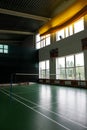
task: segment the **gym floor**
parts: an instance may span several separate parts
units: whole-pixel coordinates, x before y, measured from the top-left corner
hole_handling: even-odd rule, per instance
[[[50,85],[36,84],[30,84],[32,85],[22,86],[13,86],[12,88],[8,87],[1,87],[0,90],[0,130],[87,130],[87,91],[86,89],[74,88],[59,86]]]

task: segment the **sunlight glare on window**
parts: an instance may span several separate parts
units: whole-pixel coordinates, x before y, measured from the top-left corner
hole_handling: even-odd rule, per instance
[[[64,34],[64,29],[61,30],[57,32],[56,33],[56,41],[58,41],[64,38],[65,37]]]
[[[64,58],[59,58],[58,61],[58,68],[64,68],[65,66],[65,58],[63,57]]]
[[[73,26],[71,24],[69,27],[69,34],[72,35],[73,35]]]
[[[37,34],[36,37],[36,42],[39,42],[40,40],[40,34]]]
[[[83,66],[84,64],[84,57],[83,53],[79,54],[76,54],[75,60],[76,64],[76,66]]]
[[[40,49],[40,42],[36,43],[36,48],[39,49]]]
[[[46,35],[46,45],[49,45],[50,43],[50,34]]]
[[[80,31],[84,30],[84,19],[82,17],[81,19],[74,23],[74,33],[80,32]]]
[[[67,56],[66,59],[66,67],[73,67],[74,65],[74,55],[70,55],[72,56]]]
[[[69,31],[67,26],[65,29],[66,38],[67,37],[69,36]]]

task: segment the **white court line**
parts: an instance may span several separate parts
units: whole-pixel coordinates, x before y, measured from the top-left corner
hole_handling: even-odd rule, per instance
[[[46,118],[56,124],[67,130],[72,130],[68,128],[54,120],[47,116],[38,111],[27,105],[23,102],[12,96],[11,98],[25,106],[35,112]],[[10,97],[11,96],[2,90],[0,90],[1,92]]]
[[[67,112],[71,113],[72,115],[71,111],[74,112],[74,108],[73,110],[72,107],[68,106],[67,108]],[[82,114],[84,113],[80,113],[82,112],[78,110],[78,112],[81,117],[86,117]],[[57,103],[60,104],[65,105],[65,103],[55,102],[50,104],[54,104]],[[32,89],[29,90],[35,91],[37,91],[33,89]],[[28,86],[24,86],[22,87],[26,87]],[[38,91],[40,92],[40,90],[37,90]],[[45,106],[48,105],[47,103]],[[62,115],[64,114],[59,113]],[[53,89],[55,88],[50,88]],[[49,86],[49,85],[48,84],[48,86]],[[55,98],[56,100],[56,97]],[[67,117],[66,116],[66,118],[67,118]],[[86,127],[87,127],[87,126],[86,125]]]
[[[68,109],[68,112],[71,113],[71,111],[74,112],[73,109],[71,107],[67,107],[67,108],[70,108]],[[32,104],[35,104],[36,106],[42,107],[43,109],[45,109],[45,107],[43,107],[31,101],[30,101]],[[51,103],[51,105],[58,103],[58,104],[66,105],[64,103],[60,103],[60,102],[53,102],[53,103]],[[79,114],[81,117],[86,117],[82,113],[78,111],[79,112]],[[59,114],[61,114],[62,116],[64,116],[63,118],[66,118],[67,120],[71,120],[71,119],[70,119],[64,116],[63,114],[60,113]],[[18,93],[15,93],[19,95],[19,94],[23,94],[27,92],[18,92]],[[75,122],[72,120],[75,124],[78,123],[80,125],[82,124],[75,121]],[[26,100],[27,102],[29,102],[28,99],[26,99],[24,98],[23,100]],[[34,89],[31,89],[34,92],[36,91]],[[25,87],[27,88],[26,86],[21,86],[25,88]],[[48,104],[45,104],[46,107]],[[6,92],[7,90],[4,89]],[[46,109],[47,110],[49,111],[48,109]],[[56,113],[57,115],[58,113]],[[17,96],[17,95],[14,95]],[[71,109],[69,110],[69,109]],[[2,89],[3,89],[3,88]],[[39,90],[40,91],[40,90]],[[19,97],[20,98],[20,97]],[[21,97],[22,98],[22,97]],[[36,107],[35,107],[36,108]],[[83,126],[84,126],[84,125]],[[87,127],[87,126],[86,127]]]
[[[40,105],[38,105],[38,104],[31,101],[18,95],[14,93],[12,93],[13,95],[20,98],[20,99],[24,99],[23,100],[33,104],[37,106],[33,107],[34,108],[35,108],[39,107],[48,111],[54,114],[67,120],[71,122],[84,128],[87,128],[87,126],[83,125],[82,124],[72,120],[68,118],[63,116],[63,115],[52,111],[47,109],[48,108],[45,108]],[[7,92],[9,92],[7,90],[3,89],[4,90]]]

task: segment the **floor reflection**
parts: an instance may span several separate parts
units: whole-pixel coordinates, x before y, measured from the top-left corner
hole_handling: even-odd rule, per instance
[[[47,85],[43,85],[40,87],[39,96],[39,105],[42,105],[40,106],[47,108],[45,109],[49,109],[49,111],[52,111],[56,113],[59,113],[65,116],[70,119],[74,119],[72,120],[77,121],[86,125],[87,125],[87,90],[79,89],[70,88],[64,87],[51,86]]]
[[[57,90],[56,93],[56,99],[55,97],[56,103],[52,106],[52,110],[53,110],[58,113],[60,113],[67,117],[71,119],[75,119],[74,120],[82,123],[86,125],[87,125],[87,90],[76,89],[70,88],[61,88]]]
[[[51,103],[51,94],[52,96],[51,91],[51,87],[42,85],[39,92],[39,105],[46,106],[46,105],[50,107]]]

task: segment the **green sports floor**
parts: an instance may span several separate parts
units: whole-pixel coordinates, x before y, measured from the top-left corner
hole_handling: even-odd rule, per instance
[[[74,88],[57,86],[51,85],[36,84],[32,84],[28,86],[13,86],[11,91],[10,87],[0,87],[0,130],[87,130],[87,90],[85,89]]]

